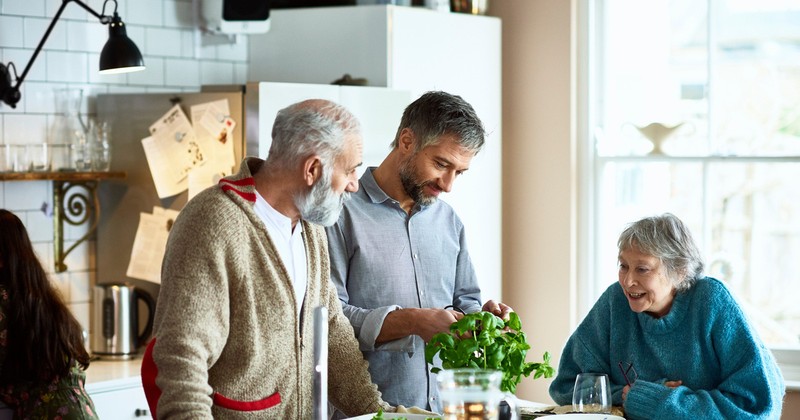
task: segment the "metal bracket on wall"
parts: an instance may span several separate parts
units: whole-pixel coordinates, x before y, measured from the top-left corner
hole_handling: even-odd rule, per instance
[[[6,173],[0,174],[0,181],[20,181],[49,180],[53,181],[53,197],[54,259],[55,271],[59,273],[68,270],[64,262],[67,255],[79,245],[91,237],[96,229],[100,214],[100,206],[96,191],[100,180],[115,179],[124,179],[127,175],[123,172],[27,172],[23,173]],[[86,233],[67,249],[64,252],[64,223],[78,227],[88,222],[91,219],[91,224]]]
[[[96,192],[97,184],[96,180],[78,181],[71,181],[53,180],[54,261],[55,271],[59,273],[67,270],[67,266],[64,262],[68,254],[80,244],[85,241],[94,233],[99,219],[100,207]],[[64,226],[65,222],[73,226],[81,226],[91,219],[91,225],[85,234],[64,251]],[[74,188],[79,187],[82,191]]]

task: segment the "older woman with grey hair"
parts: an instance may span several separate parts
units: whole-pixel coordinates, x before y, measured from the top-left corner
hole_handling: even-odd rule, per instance
[[[771,353],[767,350],[731,293],[720,280],[703,276],[703,260],[688,229],[677,216],[668,213],[658,216],[645,218],[629,225],[618,239],[618,281],[607,289],[569,339],[561,356],[558,374],[550,387],[550,395],[557,404],[570,404],[576,375],[582,372],[605,372],[610,378],[613,404],[623,406],[627,419],[680,418],[779,418],[785,389],[783,379]]]

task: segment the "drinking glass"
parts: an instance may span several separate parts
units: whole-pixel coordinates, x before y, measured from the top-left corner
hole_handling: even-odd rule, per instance
[[[28,157],[28,150],[27,145],[21,144],[10,144],[6,146],[6,171],[11,172],[26,172],[30,170],[30,161]]]
[[[30,171],[37,172],[46,172],[51,170],[51,154],[50,145],[46,143],[41,143],[39,144],[33,144],[27,145],[28,167]]]
[[[87,141],[91,152],[91,166],[93,171],[109,171],[111,160],[111,142],[110,125],[105,121],[90,121],[88,132],[88,137]]]
[[[610,413],[612,405],[611,401],[610,384],[608,375],[603,373],[579,373],[576,378],[572,401],[573,411],[585,413]]]
[[[51,166],[53,171],[74,171],[74,163],[71,157],[71,145],[67,144],[50,144],[51,152]]]
[[[12,171],[10,153],[10,147],[5,144],[0,144],[0,173],[10,172]]]

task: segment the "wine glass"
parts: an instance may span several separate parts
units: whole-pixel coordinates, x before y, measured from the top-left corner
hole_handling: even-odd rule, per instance
[[[579,373],[576,378],[572,401],[573,407],[573,411],[585,413],[610,413],[612,404],[611,400],[610,385],[608,375],[603,373]]]

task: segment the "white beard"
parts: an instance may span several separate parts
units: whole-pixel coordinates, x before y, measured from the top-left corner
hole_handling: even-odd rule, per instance
[[[309,192],[295,197],[295,203],[303,220],[324,226],[331,226],[337,221],[345,199],[349,198],[349,193],[345,192],[338,196],[330,186],[330,177],[323,175],[311,188]]]

